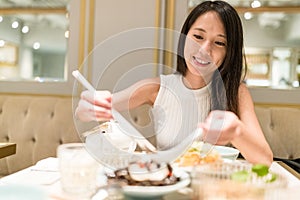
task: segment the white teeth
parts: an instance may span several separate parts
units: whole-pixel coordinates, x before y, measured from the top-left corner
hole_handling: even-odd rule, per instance
[[[198,62],[198,63],[206,65],[210,63],[209,61],[204,61],[196,57],[193,58]]]

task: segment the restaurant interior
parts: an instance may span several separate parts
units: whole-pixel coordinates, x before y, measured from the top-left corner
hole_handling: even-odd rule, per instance
[[[64,0],[0,0],[0,199],[12,194],[8,192],[19,190],[21,195],[25,185],[28,192],[28,199],[78,199],[65,194],[61,187],[60,171],[57,167],[58,147],[72,143],[85,143],[86,138],[82,136],[100,124],[93,122],[83,122],[74,117],[74,110],[77,105],[82,91],[87,89],[72,76],[72,71],[77,70],[98,90],[119,91],[142,79],[171,73],[175,71],[177,40],[182,24],[189,11],[204,0],[158,0],[148,1],[128,0],[124,1],[112,0],[82,0],[78,1]],[[299,200],[300,172],[300,54],[300,0],[226,0],[237,10],[242,21],[244,32],[244,52],[247,62],[247,73],[245,81],[253,99],[256,114],[265,137],[273,152],[274,161],[270,169],[288,182],[282,191],[275,194],[273,189],[265,193],[265,199],[275,199],[279,197]],[[132,187],[106,183],[97,187],[97,194],[86,199],[108,199],[115,195],[121,195],[117,199],[209,199],[198,194],[198,190],[194,188],[197,178],[197,168],[190,168],[186,176],[171,187],[163,186],[138,186]],[[145,135],[152,134],[153,125],[146,106],[133,110],[125,117],[140,131]],[[96,173],[103,175],[103,163],[97,162],[101,169]],[[238,156],[233,159],[245,164],[242,157]],[[155,137],[150,137],[149,141],[155,145]],[[98,176],[98,183],[104,180],[103,176]],[[46,198],[39,196],[41,192],[46,194]],[[103,131],[103,126],[96,131]],[[114,159],[119,159],[119,153]]]

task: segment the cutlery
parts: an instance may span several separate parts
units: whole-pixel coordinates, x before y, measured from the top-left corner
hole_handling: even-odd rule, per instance
[[[78,70],[76,70],[72,72],[72,75],[87,89],[91,92],[95,92],[96,90],[83,76]]]
[[[142,134],[115,109],[112,109],[112,113],[114,117],[115,121],[119,122],[117,123],[119,127],[119,128],[135,141],[141,149],[142,150],[148,152],[154,152],[157,150],[156,149]],[[95,92],[96,90],[83,76],[78,70],[72,71],[72,75],[85,87],[91,92]],[[98,132],[100,129],[99,125],[91,130],[84,133],[83,136],[86,137],[91,134]]]

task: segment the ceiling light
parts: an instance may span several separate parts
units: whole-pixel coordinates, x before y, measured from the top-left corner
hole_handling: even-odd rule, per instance
[[[26,25],[22,27],[22,33],[26,34],[27,33],[29,32],[29,26]]]
[[[3,47],[5,45],[5,41],[4,40],[0,40],[0,47]]]
[[[4,21],[3,20],[3,17],[1,15],[0,17],[0,22]]]
[[[67,20],[68,19],[70,18],[69,12],[67,12],[65,16]]]
[[[244,14],[244,18],[247,20],[249,20],[253,18],[253,14],[250,12],[245,12]]]
[[[258,0],[254,0],[251,4],[252,9],[253,8],[256,8],[261,7],[261,2]]]
[[[16,29],[17,28],[19,27],[19,22],[18,21],[14,21],[12,24],[12,28]]]
[[[33,45],[33,49],[37,50],[38,49],[40,48],[40,43],[39,42],[35,42]]]
[[[69,31],[67,31],[69,30],[65,31],[65,38],[69,38]]]

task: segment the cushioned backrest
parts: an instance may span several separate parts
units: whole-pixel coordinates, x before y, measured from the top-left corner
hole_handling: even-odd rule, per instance
[[[78,136],[73,122],[72,107],[72,101],[71,97],[54,97],[10,95],[0,95],[0,142],[13,142],[17,144],[17,150],[16,154],[2,159],[0,159],[0,172],[2,176],[19,170],[35,164],[39,160],[47,157],[56,155],[56,149],[59,144],[73,142],[81,142]]]
[[[300,158],[300,109],[296,108],[280,107],[265,107],[255,106],[255,110],[261,126],[266,138],[270,145],[273,152],[275,158],[293,159]]]

